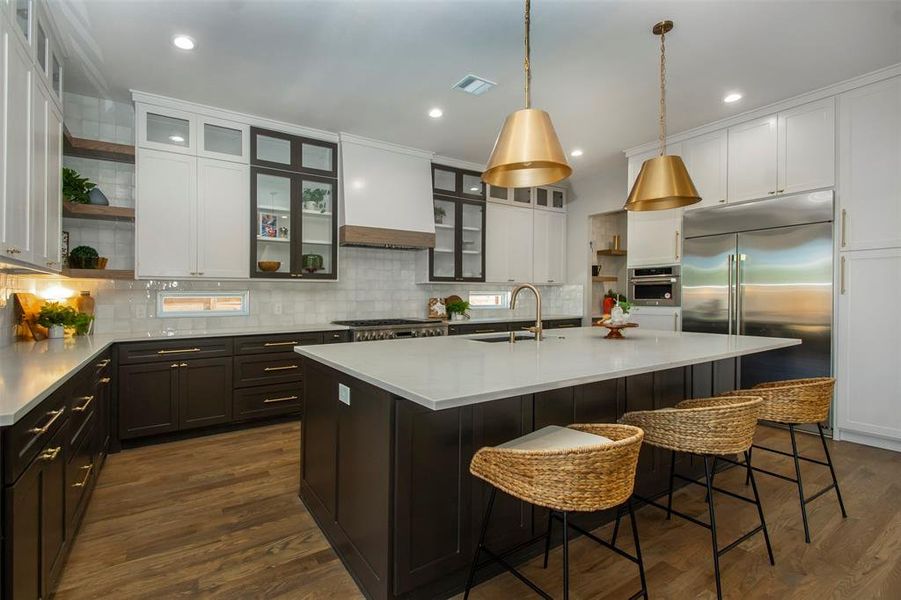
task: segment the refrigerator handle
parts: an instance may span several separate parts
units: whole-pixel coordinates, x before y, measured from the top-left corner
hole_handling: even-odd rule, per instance
[[[740,253],[735,255],[735,289],[735,331],[736,335],[741,335],[741,323],[742,301],[742,292],[741,288],[742,282],[742,263],[746,255]]]
[[[728,254],[727,279],[727,320],[728,328],[727,333],[731,335],[732,334],[733,314],[733,303],[734,299],[733,294],[733,280],[734,258],[733,254]]]

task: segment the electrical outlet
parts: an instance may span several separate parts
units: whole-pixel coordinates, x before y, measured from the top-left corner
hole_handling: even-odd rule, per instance
[[[343,403],[350,406],[350,389],[348,386],[339,383],[338,388],[338,392],[339,400]]]

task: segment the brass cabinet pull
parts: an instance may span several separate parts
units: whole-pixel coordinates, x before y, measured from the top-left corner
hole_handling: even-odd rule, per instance
[[[86,411],[89,406],[92,402],[94,398],[94,395],[90,395],[88,396],[84,396],[78,399],[84,400],[84,405],[74,407],[72,411],[78,412],[82,412]]]
[[[180,353],[185,353],[200,352],[202,349],[194,347],[196,348],[181,349],[171,350],[161,350],[157,351],[158,356],[159,355],[173,354]]]
[[[46,461],[51,462],[56,459],[61,450],[61,445],[53,448],[49,448],[39,455],[38,459]]]
[[[294,395],[289,396],[274,398],[268,398],[263,401],[265,403],[275,403],[289,401],[298,399],[298,396]]]
[[[105,359],[97,363],[96,367],[101,368],[105,367],[110,363],[110,359]]]
[[[109,383],[110,383],[111,379],[110,377],[104,377],[100,379],[99,382],[104,384]]]
[[[485,333],[492,333],[497,332],[493,329],[478,329],[473,332],[478,334]]]
[[[845,282],[845,264],[846,260],[843,255],[840,260],[840,294],[844,295],[846,291]]]
[[[78,488],[81,487],[85,487],[90,477],[94,465],[93,463],[86,465],[81,467],[81,470],[85,471],[84,477],[82,481],[72,484],[72,487]]]
[[[188,363],[183,362],[179,364],[179,367],[187,367],[188,365]]]
[[[783,189],[778,189],[780,190],[776,190],[776,193],[783,193],[786,191]]]
[[[284,342],[267,342],[262,345],[265,347],[281,346],[294,345],[298,344],[298,342],[294,341],[286,341]]]
[[[170,368],[178,368],[179,364],[178,363],[174,363],[170,365]]]
[[[267,372],[274,371],[289,370],[299,368],[299,365],[294,364],[294,365],[281,366],[275,367],[265,367],[263,370]]]
[[[674,256],[676,260],[680,260],[680,249],[681,251],[680,244],[680,232],[676,230],[675,235],[675,254]]]
[[[50,411],[46,414],[52,417],[49,420],[44,426],[40,427],[35,427],[28,430],[30,434],[31,433],[39,435],[46,433],[65,411],[65,406],[55,411]]]
[[[841,247],[846,247],[846,228],[847,212],[845,208],[841,210],[840,235],[840,243]]]

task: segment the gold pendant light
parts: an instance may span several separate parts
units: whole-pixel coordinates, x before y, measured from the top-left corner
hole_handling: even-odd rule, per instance
[[[531,108],[530,29],[530,0],[525,0],[525,108],[511,113],[506,119],[490,156],[486,170],[482,175],[482,180],[491,185],[510,188],[531,187],[552,184],[568,177],[572,172],[559,141],[548,113],[542,110]]]
[[[624,208],[630,211],[647,211],[662,210],[683,207],[700,202],[701,199],[680,156],[666,154],[665,55],[665,34],[673,29],[673,21],[666,20],[656,24],[651,31],[660,37],[660,97],[659,120],[659,156],[649,159],[644,162],[631,190]]]

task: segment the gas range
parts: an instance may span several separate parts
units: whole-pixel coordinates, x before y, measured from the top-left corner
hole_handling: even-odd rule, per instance
[[[333,321],[334,324],[350,327],[353,341],[363,341],[440,336],[448,335],[448,329],[446,323],[440,320],[424,319],[365,319],[361,320],[353,320]]]

